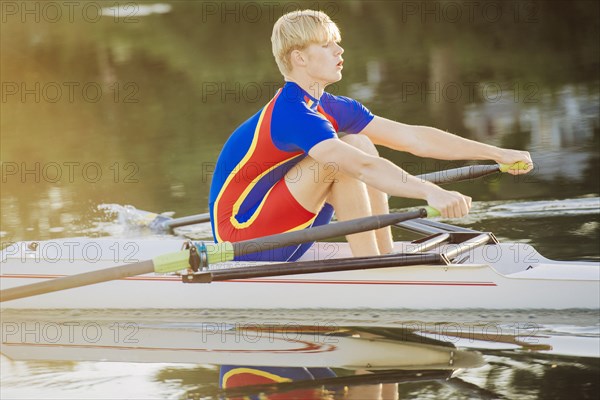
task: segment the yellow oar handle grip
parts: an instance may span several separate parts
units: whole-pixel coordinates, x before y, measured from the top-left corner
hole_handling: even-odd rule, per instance
[[[441,215],[440,211],[430,206],[424,206],[423,208],[425,209],[427,213],[427,217],[436,217]]]
[[[499,164],[499,170],[504,173],[507,172],[512,169],[513,170],[528,170],[529,168],[529,164],[521,161],[518,162],[513,164]]]

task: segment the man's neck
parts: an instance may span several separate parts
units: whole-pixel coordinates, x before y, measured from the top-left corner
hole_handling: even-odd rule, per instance
[[[323,94],[326,84],[322,82],[318,82],[308,77],[295,75],[291,74],[284,77],[286,82],[294,82],[315,99],[319,100]]]

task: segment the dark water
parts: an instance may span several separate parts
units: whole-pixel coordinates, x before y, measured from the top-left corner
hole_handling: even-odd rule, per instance
[[[12,241],[78,236],[141,235],[127,231],[97,207],[103,204],[131,204],[146,211],[175,211],[180,216],[206,211],[211,171],[220,149],[230,132],[265,103],[282,83],[270,51],[270,31],[275,18],[300,4],[289,2],[203,2],[124,3],[97,16],[99,8],[115,6],[116,2],[82,2],[69,6],[59,2],[2,2],[1,47],[2,98],[0,119],[2,175],[0,237],[3,246]],[[430,125],[485,143],[530,150],[536,165],[535,173],[523,177],[495,176],[451,186],[475,198],[473,214],[456,224],[493,232],[503,241],[529,242],[547,257],[562,259],[600,259],[599,181],[600,98],[599,5],[593,1],[499,2],[348,1],[344,2],[303,2],[302,6],[327,10],[342,30],[345,64],[343,79],[329,91],[358,98],[376,114],[410,124]],[[598,339],[598,315],[556,315],[539,322],[540,315],[510,315],[510,324],[538,321],[551,337],[564,335],[575,339],[593,357],[581,357],[581,350],[558,355],[518,349],[482,350],[488,366],[464,372],[463,382],[439,380],[399,384],[401,398],[472,398],[501,395],[511,398],[597,398],[598,354],[585,338]],[[130,397],[181,398],[215,396],[216,367],[84,362],[11,362],[2,357],[2,398],[88,397],[121,398],[125,385],[135,391]],[[454,314],[376,316],[358,312],[351,326],[387,326],[401,320],[462,321],[473,317]],[[413,174],[458,166],[464,163],[426,160],[381,149],[381,153]],[[399,209],[419,204],[401,199],[391,199],[392,208]],[[226,318],[232,322],[249,317],[243,312]],[[475,319],[492,318],[484,312]],[[334,321],[347,316],[330,315]]]

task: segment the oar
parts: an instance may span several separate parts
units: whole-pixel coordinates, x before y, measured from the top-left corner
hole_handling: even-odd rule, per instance
[[[510,169],[520,169],[524,170],[528,168],[527,163],[520,162],[511,165],[507,164],[473,165],[419,175],[415,176],[420,179],[440,185],[458,182],[470,179],[475,179],[499,172],[506,172]],[[171,218],[167,216],[140,210],[129,211],[140,213],[140,225],[147,226],[154,231],[159,232],[167,232],[177,227],[208,222],[210,221],[210,214],[206,213],[176,218]]]
[[[235,257],[262,251],[336,237],[371,230],[379,229],[405,220],[439,215],[438,211],[430,207],[425,207],[414,211],[381,215],[361,218],[312,228],[233,243],[225,242],[217,243],[195,244],[191,250],[184,250],[159,256],[153,259],[125,265],[63,277],[48,281],[7,289],[0,291],[0,302],[8,301],[83,286],[140,275],[154,272],[161,273],[173,272],[188,268],[198,268],[198,264],[194,265],[196,259],[201,267],[218,262],[231,261]]]
[[[512,169],[525,170],[529,169],[529,165],[523,162],[518,162],[512,165],[508,164],[473,165],[448,170],[418,175],[416,177],[429,182],[440,185],[445,184],[458,182],[466,180],[479,178],[499,172],[507,172]]]
[[[156,232],[168,232],[178,227],[208,222],[210,221],[210,214],[206,213],[176,218],[172,218],[165,215],[153,213],[148,211],[141,210],[130,208],[125,212],[129,214],[129,218],[133,220],[133,224],[143,227],[147,227]]]
[[[262,278],[267,277],[316,273],[360,270],[421,265],[446,265],[450,263],[448,259],[444,254],[432,253],[425,253],[421,254],[395,254],[367,257],[356,257],[310,261],[290,262],[244,267],[237,267],[203,272],[182,277],[182,283],[209,283],[219,281],[242,279]]]

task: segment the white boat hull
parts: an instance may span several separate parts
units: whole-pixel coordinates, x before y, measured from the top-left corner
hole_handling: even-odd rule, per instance
[[[225,281],[208,284],[182,284],[180,276],[151,274],[0,303],[2,308],[39,309],[61,308],[70,309],[176,309],[187,308],[210,309],[316,309],[320,308],[351,309],[359,308],[390,309],[408,308],[421,309],[537,309],[600,308],[600,264],[592,262],[561,262],[545,259],[529,245],[512,243],[477,247],[463,256],[460,264],[414,266]],[[87,239],[83,238],[38,242],[18,242],[1,251],[0,288],[5,289],[69,275],[152,258],[181,248],[183,241],[179,239]],[[303,256],[303,260],[345,257],[350,255],[347,243],[320,243]],[[397,250],[408,250],[411,243],[397,243]]]

